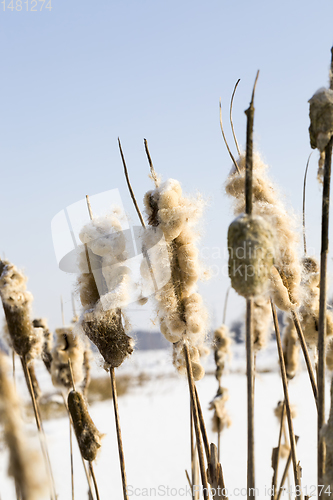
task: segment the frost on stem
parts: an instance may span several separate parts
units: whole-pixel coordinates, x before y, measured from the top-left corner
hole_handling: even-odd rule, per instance
[[[274,250],[274,261],[276,266],[283,274],[290,299],[291,303],[297,305],[299,300],[299,288],[301,277],[301,267],[298,255],[298,250],[299,238],[294,218],[290,215],[290,210],[287,211],[280,199],[278,191],[269,179],[266,172],[268,167],[263,163],[258,154],[254,154],[253,163],[253,214],[262,216],[268,223],[274,236],[272,247]],[[235,201],[234,206],[235,214],[238,215],[245,212],[245,199],[244,195],[245,177],[245,156],[242,154],[238,161],[240,175],[234,169],[229,176],[226,183],[226,191],[229,196],[233,197]],[[284,292],[280,285],[281,281],[271,280],[271,287],[273,294],[273,299],[278,307],[280,291]],[[285,304],[285,297],[280,300],[280,303]]]
[[[126,239],[119,220],[120,210],[115,210],[112,214],[102,217],[95,218],[83,227],[80,233],[80,238],[83,244],[79,257],[79,267],[81,272],[78,281],[81,302],[84,310],[79,321],[79,326],[91,341],[96,345],[104,359],[106,368],[120,366],[126,357],[130,355],[133,351],[134,342],[132,338],[126,335],[122,320],[122,308],[128,304],[129,300],[130,270],[124,263],[127,259],[126,246]]]
[[[47,320],[43,318],[39,319],[33,319],[33,326],[36,328],[42,328],[43,332],[43,340],[42,355],[42,359],[47,370],[50,374],[51,368],[52,356],[53,340],[53,336],[49,329],[47,324]]]
[[[87,461],[92,462],[96,458],[98,450],[101,446],[101,440],[102,436],[95,426],[90,416],[83,397],[78,391],[71,391],[68,395],[68,408],[72,418],[74,429],[78,442],[82,456]]]
[[[283,352],[286,370],[287,377],[290,381],[294,377],[297,371],[299,360],[299,349],[298,338],[296,330],[292,318],[288,315],[286,319],[286,325],[284,330],[283,339]]]
[[[34,328],[30,318],[31,312],[32,294],[26,290],[26,284],[27,278],[12,264],[7,261],[0,262],[0,293],[4,310],[10,338],[11,346],[19,356],[25,358],[28,362],[32,359],[40,355],[42,351],[42,329],[38,328]]]
[[[9,461],[8,472],[9,476],[13,477],[18,489],[25,500],[41,500],[47,498],[48,492],[48,486],[46,478],[46,474],[40,453],[37,449],[33,448],[26,438],[26,432],[24,428],[21,413],[22,404],[19,400],[14,387],[11,381],[8,377],[7,363],[4,355],[0,353],[0,421],[4,430],[4,440],[9,452]]]
[[[309,101],[310,107],[309,115],[310,117],[310,125],[309,130],[311,147],[319,150],[320,154],[318,175],[318,179],[322,180],[324,161],[325,163],[325,149],[329,142],[333,134],[333,90],[324,88],[320,88]]]
[[[196,243],[198,236],[196,227],[202,214],[204,202],[199,196],[195,199],[183,196],[179,182],[173,179],[169,179],[154,190],[147,192],[144,198],[144,202],[150,227],[144,234],[144,244],[146,248],[150,247],[151,232],[161,231],[164,238],[160,245],[166,245],[169,258],[167,263],[156,261],[151,263],[151,271],[160,275],[166,272],[162,269],[165,265],[171,274],[171,278],[166,285],[155,293],[157,303],[161,332],[169,342],[174,343],[174,363],[178,371],[185,372],[186,367],[182,347],[182,339],[186,338],[189,342],[194,374],[194,378],[198,380],[203,377],[204,373],[199,357],[203,349],[207,326],[207,313],[200,295],[196,292],[197,282],[201,273]],[[144,260],[141,271],[143,277],[148,277],[147,264]]]
[[[52,381],[55,386],[64,387],[69,390],[72,386],[72,383],[69,364],[70,361],[72,369],[74,381],[75,384],[80,384],[84,378],[83,366],[84,352],[83,346],[79,336],[73,334],[73,326],[69,326],[56,329],[56,342],[52,352],[52,356],[51,371]]]

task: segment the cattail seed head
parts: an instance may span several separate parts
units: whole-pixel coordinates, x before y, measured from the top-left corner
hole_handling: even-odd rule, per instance
[[[292,319],[289,315],[286,320],[286,325],[283,336],[283,351],[286,370],[287,377],[290,381],[294,377],[297,371],[299,360],[299,346],[298,342],[297,333]]]
[[[52,358],[53,340],[53,336],[48,327],[46,319],[39,318],[41,319],[34,319],[33,324],[34,328],[42,328],[43,332],[43,342],[42,359],[47,370],[50,374],[51,368]]]
[[[215,330],[213,343],[214,349],[214,356],[216,367],[215,375],[217,380],[220,381],[222,375],[224,370],[226,361],[231,355],[230,347],[231,341],[229,330],[225,324]]]
[[[0,263],[0,292],[11,342],[12,347],[18,355],[24,358],[28,361],[40,355],[42,351],[42,330],[38,328],[33,327],[30,317],[31,311],[32,295],[26,289],[26,284],[27,278],[13,265],[6,261]]]
[[[259,296],[265,293],[267,289],[270,270],[273,263],[273,256],[272,252],[273,244],[273,235],[268,223],[261,216],[251,216],[244,214],[233,221],[229,227],[228,234],[228,241],[229,259],[228,268],[232,286],[236,290],[238,294],[247,297],[254,297]]]
[[[257,352],[266,347],[269,338],[270,328],[272,322],[272,318],[270,301],[264,298],[258,298],[254,300],[253,313],[253,346],[255,351]]]
[[[217,394],[214,398],[210,403],[209,409],[214,411],[212,422],[212,428],[213,432],[220,432],[224,429],[230,427],[231,423],[231,420],[227,411],[225,407],[225,403],[229,398],[228,390],[225,388],[219,387]]]
[[[78,442],[82,456],[87,461],[92,462],[96,458],[98,450],[101,446],[101,440],[102,436],[95,426],[90,416],[83,397],[78,391],[70,391],[68,395],[68,408],[72,418],[74,429]]]
[[[333,134],[333,90],[324,88],[320,88],[309,101],[310,105],[310,125],[309,129],[310,139],[310,144],[313,149],[318,148],[320,152],[324,151]]]
[[[78,336],[73,334],[73,326],[69,326],[56,329],[56,343],[52,351],[52,356],[51,371],[52,381],[55,386],[64,387],[69,390],[72,386],[72,382],[69,364],[70,361],[72,369],[74,381],[75,384],[80,384],[84,378],[83,366],[84,352],[83,346]]]

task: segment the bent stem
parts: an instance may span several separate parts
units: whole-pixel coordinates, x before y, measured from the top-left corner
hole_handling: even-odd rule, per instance
[[[288,385],[281,341],[279,326],[275,307],[271,298],[271,305],[277,345],[281,372],[285,402],[288,426],[292,460],[293,461],[294,477],[295,484],[296,490],[296,497],[302,498],[301,486],[300,471],[299,465],[297,461],[295,436],[294,434],[289,395],[288,389]]]
[[[191,405],[193,412],[193,416],[196,438],[198,453],[202,485],[203,485],[203,495],[205,500],[208,500],[209,496],[208,495],[208,485],[205,465],[204,460],[203,450],[200,429],[198,409],[196,396],[195,392],[195,388],[191,363],[189,352],[188,342],[184,338],[183,346],[185,359],[186,363],[187,375],[191,400]]]
[[[113,401],[116,426],[117,437],[119,457],[121,470],[122,483],[124,500],[128,500],[127,489],[127,481],[125,469],[125,463],[123,446],[121,432],[118,404],[116,384],[115,377],[115,372],[113,367],[110,367],[110,373],[112,392]]]

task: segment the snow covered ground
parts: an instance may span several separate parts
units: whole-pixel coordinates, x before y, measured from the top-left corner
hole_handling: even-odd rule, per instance
[[[133,378],[144,372],[151,376],[142,386],[134,384],[125,395],[119,398],[119,404],[130,498],[185,498],[187,483],[184,469],[190,470],[189,399],[186,380],[176,375],[171,363],[170,351],[139,351],[120,368],[119,372],[132,374]],[[272,448],[277,445],[279,427],[273,409],[282,397],[282,385],[278,372],[276,348],[273,342],[267,349],[258,356],[258,374],[256,380],[255,413],[256,485],[259,490],[259,498],[269,498],[264,489],[270,487],[272,475],[271,462]],[[223,432],[221,442],[221,460],[226,485],[230,498],[243,496],[238,489],[246,488],[246,387],[244,345],[235,345],[229,371],[223,378],[223,385],[229,389],[230,398],[227,405],[232,421],[232,426]],[[316,411],[307,374],[303,369],[290,384],[290,399],[297,408],[297,416],[294,422],[296,434],[300,436],[298,447],[298,458],[303,469],[303,485],[309,489],[316,483]],[[117,500],[122,498],[117,445],[112,402],[109,400],[93,404],[90,408],[91,415],[100,432],[105,434],[101,451],[95,466],[95,470],[100,491],[101,500],[109,498]],[[44,422],[59,500],[70,500],[70,462],[68,438],[69,426],[66,417]],[[211,413],[208,409],[209,402],[215,395],[217,383],[213,375],[214,365],[211,357],[207,362],[207,375],[197,385],[210,440],[216,442],[216,437],[211,431]],[[74,461],[75,469],[75,499],[88,499],[86,482],[80,457],[75,445]],[[12,483],[6,476],[6,453],[0,450],[0,499],[16,499]],[[48,375],[40,365],[37,371],[43,389],[50,390]],[[18,370],[18,385],[23,393],[22,376]],[[93,373],[101,375],[103,371],[96,365]]]

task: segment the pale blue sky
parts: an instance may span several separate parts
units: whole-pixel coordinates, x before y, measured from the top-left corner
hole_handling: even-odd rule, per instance
[[[1,182],[0,253],[24,269],[29,277],[29,288],[35,296],[34,311],[36,315],[48,317],[52,326],[60,322],[59,295],[64,296],[66,320],[70,319],[70,278],[58,269],[53,249],[50,226],[52,217],[65,207],[89,195],[118,187],[125,207],[136,222],[136,217],[127,193],[116,138],[121,138],[134,189],[140,202],[145,191],[151,188],[142,138],[147,137],[156,170],[165,178],[177,178],[188,193],[198,190],[209,200],[202,240],[206,256],[226,247],[227,226],[233,218],[229,200],[223,195],[223,184],[230,167],[230,161],[222,141],[219,127],[218,100],[222,98],[227,136],[232,145],[227,119],[230,96],[237,78],[241,79],[234,106],[234,120],[239,142],[245,142],[245,110],[248,106],[257,68],[261,72],[257,88],[255,126],[256,145],[271,168],[271,173],[295,211],[300,216],[304,167],[310,150],[308,135],[308,100],[319,87],[327,85],[331,46],[333,42],[333,4],[330,0],[274,2],[264,1],[122,1],[52,0],[52,11],[33,12],[0,10],[0,140]],[[310,166],[307,212],[309,244],[319,254],[321,194],[316,178],[316,152]],[[230,280],[221,273],[201,287],[202,292],[216,318],[221,318],[222,303]],[[243,308],[243,300],[231,295],[228,320],[236,318]],[[134,315],[134,327],[145,328],[145,312]],[[221,259],[211,259],[211,263],[221,268],[226,263]]]

